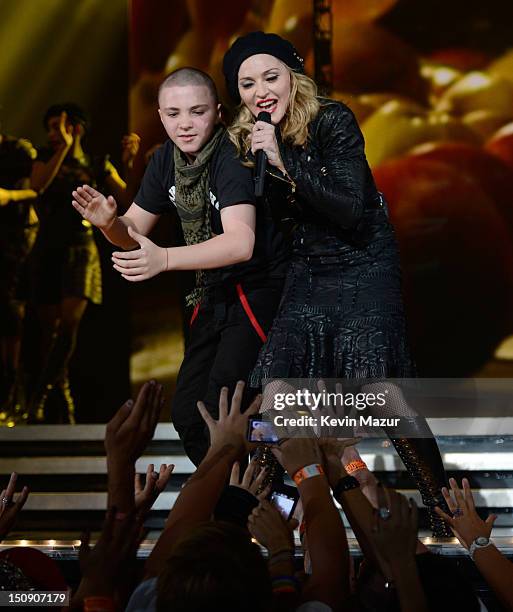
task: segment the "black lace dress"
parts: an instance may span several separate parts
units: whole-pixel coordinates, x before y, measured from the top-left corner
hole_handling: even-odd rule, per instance
[[[257,389],[266,378],[342,378],[359,379],[415,377],[415,367],[409,351],[401,290],[400,262],[393,228],[389,222],[384,198],[377,191],[364,152],[363,138],[352,112],[344,104],[326,100],[316,118],[309,126],[309,138],[305,147],[294,147],[280,144],[280,153],[293,186],[275,171],[266,186],[269,199],[277,215],[291,226],[292,256],[278,313],[251,376],[250,384]],[[443,464],[436,442],[423,416],[407,417],[410,434],[406,437],[391,426],[384,428],[420,492],[427,509],[433,535],[437,537],[451,536],[450,531],[434,511],[436,504],[447,510],[440,488],[447,485]],[[395,404],[393,414],[376,414],[372,416],[404,416]],[[261,462],[268,464],[272,458],[263,451]]]
[[[340,102],[325,101],[317,117],[311,124],[309,141],[304,148],[279,145],[287,172],[295,184],[295,191],[273,171],[267,195],[275,205],[279,216],[293,224],[291,261],[279,310],[251,377],[251,384],[257,388],[265,378],[362,378],[415,376],[415,369],[409,351],[402,300],[400,266],[394,231],[388,219],[384,198],[377,191],[364,154],[363,138],[352,112]]]

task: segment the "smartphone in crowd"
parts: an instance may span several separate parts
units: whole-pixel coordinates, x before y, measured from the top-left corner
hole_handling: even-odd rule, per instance
[[[273,423],[271,421],[263,419],[261,416],[251,417],[248,422],[247,440],[251,442],[273,444],[277,443],[279,438],[274,429]]]
[[[271,494],[271,503],[273,503],[285,520],[289,520],[293,515],[296,506],[298,501],[298,496],[293,494],[287,493],[283,491],[276,491]]]

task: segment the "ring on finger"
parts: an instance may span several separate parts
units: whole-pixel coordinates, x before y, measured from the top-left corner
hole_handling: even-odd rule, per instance
[[[460,517],[464,514],[462,509],[458,507],[458,508],[455,509],[453,513],[453,517]]]
[[[391,512],[389,508],[385,507],[380,507],[378,510],[378,515],[380,519],[384,520],[388,520],[391,516]]]

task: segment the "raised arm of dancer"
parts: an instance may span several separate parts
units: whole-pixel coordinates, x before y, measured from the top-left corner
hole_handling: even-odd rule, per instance
[[[39,193],[44,192],[49,186],[55,178],[62,164],[73,144],[73,125],[66,126],[66,113],[62,112],[59,121],[59,129],[60,143],[51,157],[45,162],[36,160],[33,164],[30,180],[30,188]]]

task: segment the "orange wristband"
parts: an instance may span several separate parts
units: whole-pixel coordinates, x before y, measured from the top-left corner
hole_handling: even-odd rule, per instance
[[[293,479],[296,485],[298,485],[303,481],[309,478],[316,476],[323,475],[324,471],[321,465],[317,464],[311,464],[304,467],[300,469],[293,475]]]
[[[344,467],[348,475],[350,475],[357,471],[364,469],[368,469],[366,463],[362,460],[354,460],[356,461],[352,461],[346,465]]]

